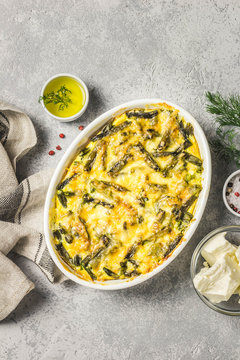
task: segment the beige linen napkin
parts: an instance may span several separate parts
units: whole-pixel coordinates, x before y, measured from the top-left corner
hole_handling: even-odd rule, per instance
[[[12,261],[7,256],[11,250],[30,259],[35,262],[50,281],[62,281],[64,277],[55,266],[47,250],[43,235],[43,210],[46,193],[52,170],[45,171],[32,175],[19,184],[15,175],[16,165],[17,161],[23,157],[37,142],[36,134],[32,123],[28,116],[17,109],[13,107],[0,102],[0,320],[4,319],[15,308],[25,295],[29,293],[35,286]]]

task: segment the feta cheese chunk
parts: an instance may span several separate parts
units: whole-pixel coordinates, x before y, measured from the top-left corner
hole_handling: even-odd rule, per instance
[[[209,268],[205,267],[196,275],[193,281],[196,288],[201,294],[207,297],[210,301],[214,303],[218,303],[222,301],[227,301],[232,295],[236,291],[240,284],[240,267],[236,259],[235,255],[224,254],[226,255],[220,256],[218,260]],[[214,258],[210,257],[211,261]]]
[[[236,249],[237,248],[225,239],[226,232],[224,232],[216,235],[205,244],[202,249],[201,254],[210,266],[214,265],[216,261],[223,257],[227,254],[231,254],[235,253]]]
[[[240,265],[240,245],[235,252],[235,255],[239,265]]]

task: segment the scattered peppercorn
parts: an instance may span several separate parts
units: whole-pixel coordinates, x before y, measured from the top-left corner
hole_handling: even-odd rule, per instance
[[[49,150],[49,155],[52,156],[56,153],[52,150],[50,152]]]
[[[230,204],[230,208],[234,209],[234,205],[232,204]]]
[[[240,214],[240,211],[238,211],[238,214]]]
[[[238,197],[240,196],[239,192],[235,192],[235,196]]]
[[[236,212],[238,212],[238,210],[235,206],[233,210]]]
[[[84,128],[84,126],[80,125],[79,128],[79,130],[83,130]]]
[[[62,133],[60,133],[59,136],[61,138],[65,138],[65,135]]]
[[[231,182],[229,182],[228,185],[228,187],[233,187],[233,183]]]
[[[58,150],[61,150],[62,149],[60,145],[56,146],[57,151]]]
[[[227,196],[229,196],[229,192],[227,190],[226,195]]]

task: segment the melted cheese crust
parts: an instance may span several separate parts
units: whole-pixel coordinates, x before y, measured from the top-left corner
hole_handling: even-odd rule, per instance
[[[115,279],[132,278],[151,271],[166,259],[182,241],[192,218],[196,202],[201,190],[202,176],[202,168],[199,150],[191,125],[186,123],[178,110],[162,102],[150,108],[132,110],[117,116],[106,126],[78,153],[66,172],[56,191],[55,205],[50,217],[50,226],[53,232],[54,242],[62,260],[70,266],[78,276],[88,281],[95,280],[101,281]]]

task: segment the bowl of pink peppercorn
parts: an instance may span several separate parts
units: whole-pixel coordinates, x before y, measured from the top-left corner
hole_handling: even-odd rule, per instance
[[[235,215],[239,217],[240,217],[240,170],[237,170],[230,175],[225,182],[223,189],[223,200],[225,205],[230,212]]]

